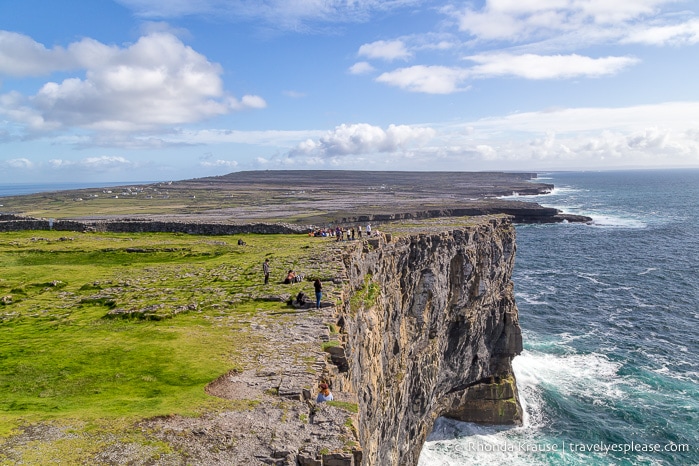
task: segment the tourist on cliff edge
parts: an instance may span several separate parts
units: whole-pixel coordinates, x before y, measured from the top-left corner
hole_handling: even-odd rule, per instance
[[[319,385],[320,391],[316,400],[317,403],[328,401],[333,401],[333,396],[329,389],[329,387],[327,383],[322,383]]]
[[[315,293],[316,299],[316,308],[320,310],[320,306],[322,295],[322,285],[320,279],[317,278],[314,282]]]

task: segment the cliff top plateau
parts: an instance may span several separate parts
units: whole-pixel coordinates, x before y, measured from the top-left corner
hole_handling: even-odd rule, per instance
[[[537,203],[498,199],[512,194],[535,195],[551,192],[554,185],[536,182],[534,173],[476,172],[403,172],[305,170],[273,171],[237,172],[222,176],[152,184],[53,192],[1,198],[0,212],[43,218],[69,219],[83,221],[97,221],[133,218],[148,220],[240,224],[259,222],[322,226],[406,219],[503,213],[513,216],[517,223],[547,223],[563,221],[590,221],[585,217],[565,215],[555,209],[542,207]]]

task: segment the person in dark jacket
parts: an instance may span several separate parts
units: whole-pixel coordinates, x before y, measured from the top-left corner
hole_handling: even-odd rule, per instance
[[[316,308],[320,309],[320,305],[322,296],[322,285],[320,279],[317,278],[314,282],[314,286],[316,299]]]

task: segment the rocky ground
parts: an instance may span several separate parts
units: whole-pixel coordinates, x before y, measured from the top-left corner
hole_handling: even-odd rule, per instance
[[[555,209],[545,208],[535,203],[499,198],[516,194],[523,196],[549,193],[554,185],[538,182],[534,173],[468,172],[374,172],[352,171],[272,171],[238,172],[223,176],[145,185],[135,185],[102,189],[88,189],[2,198],[0,213],[13,213],[36,217],[93,221],[132,218],[162,221],[226,223],[284,222],[299,225],[327,226],[333,224],[349,224],[361,222],[377,222],[401,219],[509,213],[519,222],[533,223],[590,220],[582,217],[563,216]]]

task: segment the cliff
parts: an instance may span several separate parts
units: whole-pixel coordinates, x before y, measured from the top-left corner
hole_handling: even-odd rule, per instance
[[[348,295],[338,317],[346,338],[344,348],[347,370],[339,375],[336,384],[356,392],[359,402],[359,436],[365,465],[414,465],[437,417],[444,416],[466,421],[496,424],[521,424],[522,415],[511,365],[512,358],[523,350],[511,279],[515,252],[515,231],[509,220],[501,218],[481,218],[468,225],[444,228],[422,224],[420,229],[432,228],[434,233],[392,232],[371,240],[349,252],[345,259],[349,283]]]

